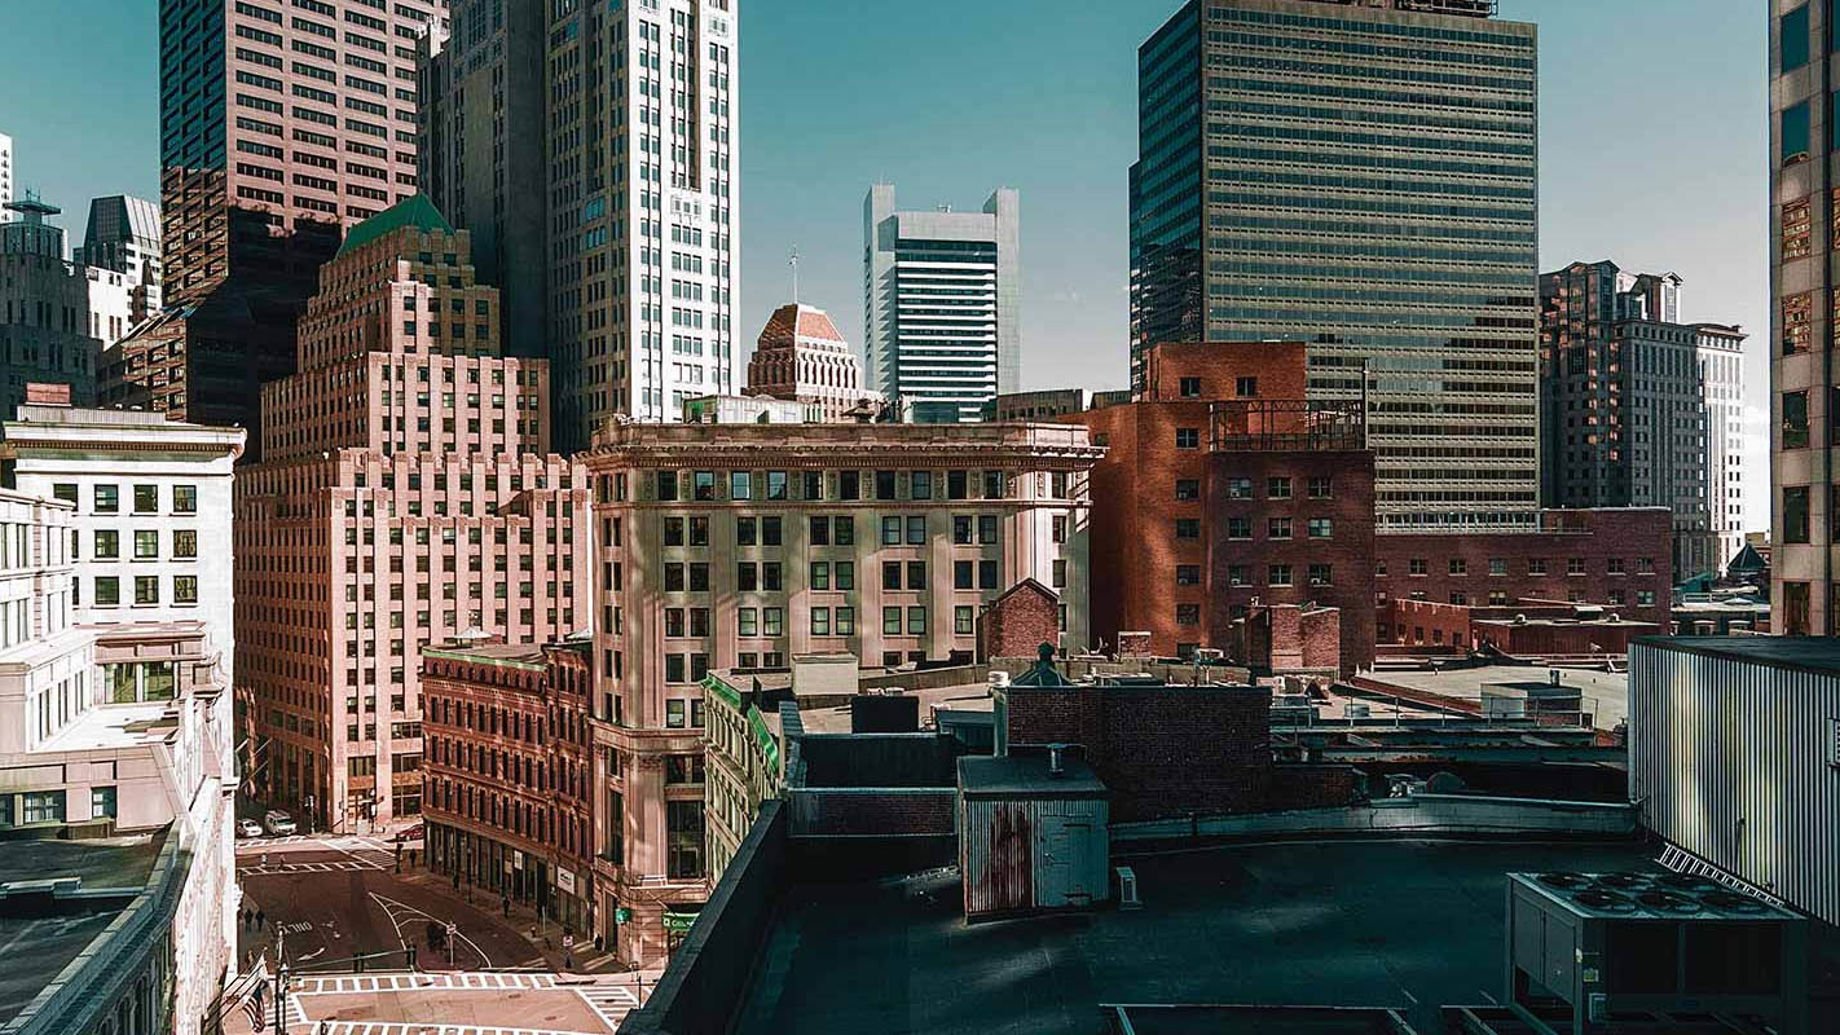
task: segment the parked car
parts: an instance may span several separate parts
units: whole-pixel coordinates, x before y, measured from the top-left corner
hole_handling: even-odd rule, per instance
[[[424,826],[418,823],[413,826],[405,828],[396,834],[394,840],[401,843],[420,841],[424,838]]]
[[[237,833],[239,837],[251,838],[260,837],[264,833],[262,824],[253,819],[245,818],[237,821]]]
[[[290,835],[296,833],[297,827],[294,821],[288,813],[282,810],[271,810],[264,816],[264,826],[271,835]]]

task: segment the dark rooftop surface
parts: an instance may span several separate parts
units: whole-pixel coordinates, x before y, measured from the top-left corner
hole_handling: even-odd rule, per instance
[[[1421,1032],[1442,1031],[1440,1005],[1484,1003],[1501,995],[1506,873],[1513,871],[1610,871],[1653,868],[1636,843],[1353,842],[1299,841],[1113,859],[1134,868],[1144,907],[965,925],[956,878],[913,884],[802,885],[788,890],[763,949],[760,970],[740,1004],[740,1035],[789,1032],[1088,1033],[1102,1032],[1101,1003],[1214,1003],[1398,1007]]]
[[[91,909],[71,904],[41,916],[23,915],[0,900],[0,1008],[0,1025],[11,1021],[109,925],[132,900],[111,897]],[[97,841],[28,840],[0,842],[0,883],[34,881],[71,876],[81,877],[83,890],[106,888],[143,888],[167,836],[164,831],[151,837]]]
[[[1106,788],[1091,766],[1082,760],[1068,756],[1063,758],[1063,774],[1058,776],[1049,773],[1049,757],[1044,752],[1001,756],[967,756],[957,759],[958,786],[970,797],[1009,796],[1013,795],[1033,798],[1066,796],[1089,797],[1104,793]]]
[[[1643,645],[1703,655],[1728,657],[1783,668],[1840,674],[1840,640],[1824,637],[1758,636],[1704,636],[1700,637],[1642,637],[1633,642]]]

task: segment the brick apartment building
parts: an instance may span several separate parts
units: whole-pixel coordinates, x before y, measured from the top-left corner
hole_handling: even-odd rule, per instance
[[[1263,604],[1312,604],[1341,609],[1342,665],[1364,665],[1372,658],[1374,513],[1372,454],[1366,447],[1359,405],[1305,402],[1305,346],[1301,343],[1233,343],[1159,344],[1144,353],[1144,386],[1132,399],[1057,418],[1086,427],[1107,453],[1093,468],[1093,635],[1103,649],[1116,649],[1120,633],[1149,632],[1149,650],[1164,656],[1229,644],[1232,624]]]
[[[496,291],[474,281],[467,233],[454,231],[426,201],[416,197],[353,229],[337,257],[321,268],[321,287],[301,321],[299,371],[262,392],[271,448],[264,461],[241,472],[236,484],[236,586],[239,689],[254,727],[257,754],[252,779],[268,800],[303,808],[316,824],[339,832],[419,812],[422,804],[420,650],[471,631],[515,644],[555,641],[589,623],[588,487],[582,469],[549,452],[545,361],[500,358]]]
[[[556,644],[458,644],[422,652],[425,840],[429,866],[438,873],[457,874],[463,882],[535,907],[570,931],[583,932],[593,928],[592,860],[594,839],[592,813],[589,644],[585,638]]]
[[[1671,566],[1672,516],[1668,508],[1619,508],[1615,509],[1542,511],[1537,532],[1486,533],[1458,536],[1427,534],[1378,536],[1375,541],[1374,582],[1377,603],[1383,607],[1389,599],[1415,600],[1511,611],[1538,602],[1600,605],[1630,620],[1656,623],[1667,629],[1674,573]],[[1391,637],[1382,632],[1381,642],[1403,642],[1395,628]]]
[[[595,746],[597,934],[616,942],[623,960],[656,959],[667,946],[662,920],[670,905],[701,901],[705,878],[702,855],[674,849],[704,837],[703,800],[673,797],[669,758],[700,755],[705,722],[702,681],[714,669],[784,668],[794,654],[849,652],[870,666],[974,659],[979,609],[1010,587],[1031,578],[1061,593],[1056,616],[1062,642],[1074,650],[1087,644],[1088,471],[1099,456],[1083,428],[1035,424],[613,424],[582,459],[594,480],[597,571]],[[633,922],[614,926],[615,909],[624,907]]]

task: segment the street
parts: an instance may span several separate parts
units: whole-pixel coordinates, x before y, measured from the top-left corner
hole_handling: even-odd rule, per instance
[[[405,863],[398,874],[395,846],[375,837],[348,836],[254,837],[237,843],[237,869],[249,921],[239,917],[239,949],[246,963],[265,958],[270,974],[280,947],[292,973],[289,1030],[338,1035],[419,1035],[427,1030],[453,1035],[604,1035],[639,1002],[658,974],[619,972],[612,957],[562,951],[559,929],[514,906],[508,918],[497,896],[454,889],[449,879]],[[253,1009],[236,1011],[234,1031],[256,1031]],[[269,998],[264,1018],[272,1032],[273,998]]]

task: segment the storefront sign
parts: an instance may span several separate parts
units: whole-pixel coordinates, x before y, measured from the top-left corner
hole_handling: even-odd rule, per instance
[[[556,871],[557,887],[564,892],[572,895],[577,894],[577,887],[575,873],[565,868],[558,867]]]

